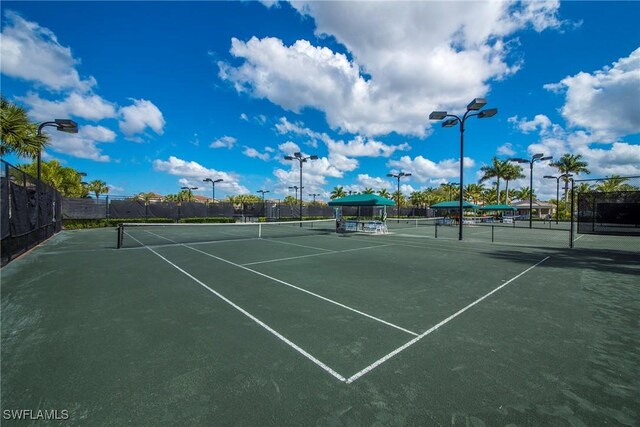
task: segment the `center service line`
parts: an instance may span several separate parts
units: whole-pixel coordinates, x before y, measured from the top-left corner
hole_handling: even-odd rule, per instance
[[[245,310],[192,275],[163,256],[146,245],[145,247],[173,267],[222,300],[249,318],[275,336],[289,346],[337,379],[342,382],[346,382],[344,377],[306,351],[291,341],[250,313]],[[133,239],[142,244],[142,243],[130,235],[128,236]]]
[[[550,255],[539,261],[539,262],[520,273],[485,295],[476,300],[447,318],[440,322],[423,333],[405,344],[373,363],[347,379],[345,383],[349,384],[366,374],[391,358],[422,339],[461,314],[501,289],[550,258]]]

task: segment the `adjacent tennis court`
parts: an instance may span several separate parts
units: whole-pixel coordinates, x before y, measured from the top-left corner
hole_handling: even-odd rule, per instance
[[[141,425],[173,424],[242,425],[508,425],[637,425],[640,414],[640,369],[638,328],[640,256],[635,237],[576,235],[575,249],[566,248],[567,229],[472,225],[464,228],[465,240],[457,241],[457,228],[388,220],[388,234],[335,234],[335,221],[282,224],[129,225],[118,229],[64,231],[2,269],[2,409],[68,410],[66,424]]]

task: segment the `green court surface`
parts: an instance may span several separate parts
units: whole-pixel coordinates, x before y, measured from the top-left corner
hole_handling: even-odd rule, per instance
[[[567,228],[465,227],[465,240],[457,241],[457,227],[430,227],[396,223],[386,235],[326,234],[190,243],[177,243],[170,234],[161,241],[145,242],[145,231],[130,235],[138,244],[116,249],[116,229],[64,231],[2,269],[2,373],[1,382],[3,425],[27,425],[6,418],[6,410],[66,410],[69,419],[29,423],[76,425],[450,425],[459,426],[550,425],[559,426],[640,425],[640,238],[575,235],[574,248],[569,250]]]

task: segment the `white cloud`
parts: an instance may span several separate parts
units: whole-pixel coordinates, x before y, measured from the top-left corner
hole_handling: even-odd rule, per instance
[[[172,175],[177,176],[189,183],[198,183],[194,186],[203,187],[207,184],[201,181],[206,178],[216,179],[220,178],[224,181],[216,184],[216,189],[220,188],[230,194],[246,194],[251,192],[248,189],[239,183],[239,177],[233,173],[219,171],[207,168],[194,161],[187,161],[171,155],[167,161],[158,159],[153,161],[154,170]]]
[[[73,89],[83,92],[90,90],[97,83],[93,77],[82,79],[75,67],[80,61],[74,58],[70,48],[62,46],[53,32],[37,23],[26,20],[12,10],[4,13],[5,21],[0,38],[0,55],[2,59],[2,73],[8,76],[36,82],[51,90],[58,90]]]
[[[367,174],[358,174],[357,181],[361,184],[363,188],[373,188],[376,192],[382,189],[390,190],[393,186],[388,180],[378,177],[372,177]]]
[[[527,118],[519,119],[518,116],[514,116],[507,119],[509,123],[513,123],[516,128],[522,132],[526,134],[534,131],[547,132],[548,129],[552,127],[551,120],[547,116],[542,114],[537,114],[533,120],[527,120]]]
[[[395,151],[405,151],[410,149],[410,145],[406,143],[398,145],[388,145],[376,140],[363,138],[365,137],[357,136],[354,139],[346,143],[342,141],[335,141],[325,137],[325,142],[331,153],[340,154],[345,156],[358,157],[389,157],[394,154]]]
[[[237,140],[236,138],[229,136],[224,136],[220,138],[219,138],[211,143],[209,146],[211,148],[224,148],[231,149],[236,144]]]
[[[393,2],[313,2],[291,3],[300,13],[312,17],[317,25],[316,34],[332,36],[347,49],[349,56],[302,40],[289,45],[276,38],[252,38],[247,41],[232,39],[231,54],[243,62],[236,67],[219,61],[220,77],[232,83],[237,90],[272,102],[294,112],[310,107],[324,112],[331,128],[370,136],[387,134],[393,131],[402,134],[425,136],[430,125],[427,118],[429,112],[435,109],[457,110],[464,107],[472,96],[483,96],[489,91],[488,82],[511,75],[519,69],[520,63],[507,61],[511,43],[505,38],[524,28],[532,28],[537,31],[562,26],[557,14],[560,2],[406,2],[399,7]]]
[[[57,152],[75,157],[94,160],[101,162],[108,162],[111,160],[109,156],[103,154],[97,144],[113,142],[117,135],[112,131],[102,126],[96,126],[86,125],[80,126],[77,134],[69,134],[61,132],[57,132],[49,133],[50,138],[50,142],[47,148]]]
[[[458,159],[447,159],[437,162],[435,162],[420,155],[413,159],[409,156],[404,156],[397,160],[390,160],[387,164],[389,167],[406,172],[412,173],[412,178],[422,183],[432,181],[437,178],[455,178],[459,177],[460,164]],[[464,164],[465,168],[471,168],[475,166],[475,162],[472,158],[464,157]]]
[[[266,161],[270,160],[270,156],[268,152],[262,153],[261,153],[257,150],[254,148],[245,146],[243,152],[244,155],[248,157],[262,159],[260,160]]]
[[[41,98],[38,94],[31,92],[27,96],[15,98],[30,107],[29,114],[35,121],[45,121],[54,118],[60,118],[72,116],[79,117],[88,120],[99,120],[116,117],[116,110],[113,104],[94,94],[88,94],[70,93],[64,100],[58,101],[52,101]]]
[[[165,122],[161,111],[150,101],[142,99],[133,99],[132,105],[120,108],[119,113],[122,118],[119,123],[120,130],[127,136],[132,136],[138,134],[144,133],[147,128],[152,129],[156,134],[163,135]]]
[[[566,77],[558,83],[545,85],[546,89],[558,92],[565,92],[565,103],[561,110],[563,116],[571,126],[587,129],[597,137],[605,142],[612,142],[621,136],[630,135],[640,132],[640,71],[640,47],[627,57],[621,58],[611,66],[606,66],[592,74],[581,72],[573,76]]]
[[[512,147],[512,143],[505,143],[497,148],[497,151],[496,151],[498,155],[508,156],[512,156],[516,153],[515,152]]]

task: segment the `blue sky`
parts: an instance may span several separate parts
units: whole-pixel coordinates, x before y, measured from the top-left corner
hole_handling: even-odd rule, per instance
[[[35,121],[70,117],[81,125],[77,136],[51,131],[51,144],[43,155],[88,174],[86,180],[103,179],[110,187],[110,195],[132,195],[141,192],[176,193],[184,184],[201,188],[195,192],[209,197],[212,188],[202,178],[224,179],[216,188],[216,198],[265,190],[276,199],[293,193],[287,187],[299,184],[299,164],[282,159],[296,151],[320,158],[304,164],[304,199],[317,192],[325,201],[335,185],[356,191],[369,187],[394,191],[398,182],[385,176],[390,172],[412,172],[412,177],[401,181],[403,193],[459,180],[459,132],[428,120],[431,110],[461,113],[472,98],[485,97],[500,113],[488,120],[469,119],[465,136],[465,184],[478,181],[479,169],[493,158],[528,157],[539,152],[559,158],[564,153],[580,154],[589,162],[592,177],[640,174],[640,2],[342,2],[19,2],[3,1],[1,47],[2,95],[25,107]],[[535,164],[534,187],[542,198],[555,197],[555,183],[541,177],[556,172],[544,164]],[[509,187],[528,186],[528,176]],[[25,162],[9,156],[10,163]]]

